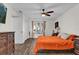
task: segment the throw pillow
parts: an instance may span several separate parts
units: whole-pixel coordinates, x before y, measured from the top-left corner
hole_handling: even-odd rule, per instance
[[[66,33],[61,33],[57,36],[60,37],[63,39],[67,39],[70,35]]]

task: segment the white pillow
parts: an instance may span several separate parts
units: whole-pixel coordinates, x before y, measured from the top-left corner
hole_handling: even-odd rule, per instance
[[[58,37],[60,37],[64,39],[67,39],[70,35],[66,33],[59,33]]]

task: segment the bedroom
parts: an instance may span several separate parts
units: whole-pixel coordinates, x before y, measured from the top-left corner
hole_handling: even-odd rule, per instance
[[[78,15],[79,13],[78,14],[79,10],[78,12],[79,8],[79,4],[77,3],[28,3],[30,4],[26,3],[4,3],[4,4],[7,8],[6,22],[3,25],[1,22],[0,27],[0,31],[1,33],[10,32],[12,33],[13,32],[15,33],[13,38],[14,38],[14,41],[12,45],[13,46],[12,50],[14,50],[9,52],[9,49],[7,53],[6,51],[5,53],[5,49],[7,51],[5,48],[1,47],[0,52],[1,52],[0,54],[12,54],[11,52],[15,52],[13,54],[22,55],[30,55],[34,54],[34,50],[33,49],[35,46],[32,45],[36,45],[37,40],[38,36],[43,36],[41,35],[48,36],[52,36],[54,28],[55,28],[55,24],[57,21],[59,25],[58,25],[60,30],[58,31],[62,33],[73,34],[77,36],[79,35],[79,31],[78,33],[79,27],[76,25],[79,25],[78,21],[79,22],[78,18],[79,19]],[[74,54],[71,50],[67,52],[68,51],[62,52],[64,51],[51,51],[45,50],[41,53],[38,54],[60,54],[58,55],[65,54],[63,55],[70,54],[70,55]],[[44,13],[49,11],[54,11],[53,13],[49,13],[50,16],[48,16],[44,14],[46,16],[42,16],[43,14]],[[37,31],[36,26],[38,27],[37,25],[39,25],[39,26],[38,30]],[[0,43],[3,45],[5,44]],[[41,30],[39,30],[40,27]],[[51,38],[48,40],[49,41]],[[73,48],[72,46],[71,48]],[[10,48],[6,48],[8,49]],[[72,44],[73,46],[73,43]]]

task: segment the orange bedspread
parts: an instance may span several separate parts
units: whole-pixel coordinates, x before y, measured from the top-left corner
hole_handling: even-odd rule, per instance
[[[73,41],[69,40],[67,40],[60,38],[56,36],[41,36],[39,37],[38,37],[35,45],[34,52],[36,54],[38,53],[36,52],[40,49],[44,49],[53,50],[62,50],[74,48]]]

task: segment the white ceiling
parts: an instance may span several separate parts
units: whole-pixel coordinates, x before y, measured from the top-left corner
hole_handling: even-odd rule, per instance
[[[25,16],[33,18],[41,18],[42,16],[41,15],[42,9],[45,9],[45,11],[49,11],[53,10],[55,12],[51,14],[51,18],[54,17],[58,17],[62,15],[68,10],[72,7],[76,5],[75,3],[8,3],[8,5],[12,7],[15,11],[22,11]],[[50,18],[48,16],[45,17]]]

